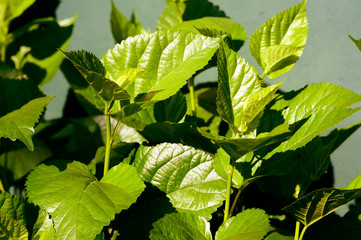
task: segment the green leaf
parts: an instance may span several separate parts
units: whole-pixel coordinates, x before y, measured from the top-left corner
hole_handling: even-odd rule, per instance
[[[216,155],[215,153],[214,168],[215,170],[219,176],[226,180],[228,177],[228,173],[231,162],[231,160],[228,154],[222,148],[218,148]],[[242,185],[244,179],[240,172],[236,169],[234,169],[234,172],[232,178],[232,183],[235,188],[240,188]]]
[[[205,17],[226,17],[226,15],[224,11],[219,8],[219,6],[215,5],[210,1],[208,0],[192,0],[190,1],[185,1],[186,5],[186,9],[183,15],[183,19],[184,21],[202,18]]]
[[[146,147],[142,146],[139,148],[134,161],[134,164],[143,179],[157,187],[162,191],[165,192],[173,205],[179,212],[187,212],[196,213],[200,216],[210,219],[213,212],[222,204],[225,199],[226,185],[226,181],[217,175],[213,168],[213,164],[214,158],[210,155],[200,150],[179,144],[163,143],[153,147]]]
[[[45,107],[50,101],[54,97],[42,97],[30,101],[19,109],[12,112],[0,118],[0,137],[10,138],[13,142],[17,139],[21,140],[28,148],[30,151],[34,150],[34,146],[30,136],[35,132],[33,128],[38,121]]]
[[[215,240],[230,240],[234,239],[251,240],[262,240],[267,233],[271,229],[268,217],[264,210],[260,209],[248,209],[244,211],[229,219],[220,226],[215,236]]]
[[[53,222],[50,218],[49,214],[42,210],[39,210],[39,215],[37,220],[33,228],[33,237],[30,239],[35,240],[51,240],[55,239],[55,231],[53,227]]]
[[[253,93],[258,92],[261,88],[261,83],[254,68],[246,62],[243,58],[239,57],[237,53],[228,48],[226,44],[222,43],[218,55],[218,80],[217,103],[217,110],[221,118],[230,124],[233,131],[242,131],[242,120],[244,105],[248,96]]]
[[[195,33],[199,33],[198,29],[211,29],[216,30],[222,33],[229,33],[232,39],[233,40],[245,42],[247,39],[247,34],[243,27],[232,20],[228,18],[214,17],[204,17],[204,18],[186,21],[171,28],[169,30],[178,31],[190,31]]]
[[[36,1],[34,0],[1,0],[0,3],[0,7],[4,9],[3,11],[4,16],[0,17],[2,18],[1,21],[4,21],[6,24],[7,25],[9,24],[11,20],[19,16]]]
[[[342,189],[348,189],[348,190],[361,188],[361,174],[360,174],[345,187]]]
[[[106,71],[100,60],[93,54],[83,50],[79,51],[63,52],[66,57],[70,60],[83,76],[94,90],[106,101],[121,100],[129,99],[128,95],[116,82],[109,79],[105,78]],[[119,76],[123,76],[124,73],[120,73],[113,79],[118,79]]]
[[[251,53],[258,63],[265,71],[264,75],[267,73],[271,73],[268,77],[273,78],[290,70],[301,55],[307,39],[308,23],[306,11],[306,0],[304,0],[299,4],[280,13],[270,19],[253,34],[250,40],[250,45],[249,45]]]
[[[166,5],[161,15],[160,16],[158,21],[156,25],[157,29],[161,30],[162,29],[166,29],[179,24],[180,23],[179,20],[177,6],[175,2],[167,1]],[[178,4],[178,8],[180,12],[181,16],[184,13],[185,9],[185,5],[183,2],[179,2]]]
[[[4,192],[0,194],[0,215],[2,216],[6,216],[12,219],[17,221],[20,224],[26,226],[26,222],[25,207],[25,201],[23,197],[18,197],[15,195],[11,195],[6,192]]]
[[[179,91],[177,94],[165,100],[161,101],[158,102],[154,104],[154,116],[158,123],[159,122],[167,121],[172,122],[178,122],[183,118],[186,113],[187,109],[187,105],[186,100],[184,95]]]
[[[303,49],[302,47],[297,47],[285,45],[276,45],[274,46],[266,47],[262,52],[261,58],[264,62],[265,65],[264,74],[265,75],[272,79],[286,72],[291,69],[293,65],[297,62]]]
[[[103,226],[107,226],[117,213],[127,208],[134,203],[145,187],[134,168],[126,164],[120,164],[110,169],[104,177],[99,181],[91,174],[86,166],[79,162],[74,162],[67,165],[65,171],[59,171],[58,167],[41,165],[34,170],[29,176],[26,185],[29,201],[39,206],[47,211],[54,222],[54,227],[56,231],[56,239],[93,239],[102,230]]]
[[[289,236],[281,235],[281,234],[277,232],[274,232],[272,233],[264,239],[267,240],[294,240],[294,236]]]
[[[155,123],[145,126],[145,127],[141,133],[149,142],[169,142],[176,143],[180,141],[188,131],[191,127],[191,123],[187,122],[180,123],[168,122],[161,122],[159,123]]]
[[[119,43],[128,37],[133,36],[140,34],[144,30],[140,22],[136,17],[134,13],[132,13],[131,18],[129,21],[118,9],[115,5],[113,0],[111,2],[111,14],[110,18],[111,28],[112,33],[115,43]]]
[[[19,28],[20,33],[16,31],[10,37],[11,39],[15,38],[15,41],[8,47],[8,52],[12,55],[18,54],[19,48],[21,52],[21,46],[25,46],[31,49],[25,56],[22,71],[28,75],[30,79],[35,80],[38,84],[43,85],[52,80],[59,68],[64,58],[64,55],[56,49],[61,49],[65,50],[69,44],[76,19],[76,16],[59,21],[53,18],[48,18],[39,20],[35,20],[27,26],[24,26],[25,29]],[[24,30],[27,33],[23,34]]]
[[[285,124],[281,125],[268,133],[264,133],[260,134],[255,138],[238,138],[232,139],[218,138],[211,135],[204,131],[200,131],[202,135],[212,140],[216,144],[225,150],[230,157],[232,161],[235,161],[248,153],[264,147],[271,144],[283,141],[289,137],[289,131],[288,126]]]
[[[333,212],[342,206],[355,199],[361,196],[361,188],[348,190],[344,189],[326,188],[324,189],[316,190],[301,198],[297,200],[290,205],[284,208],[284,210],[290,213],[299,221],[305,225],[305,227],[309,227],[309,226]]]
[[[109,50],[103,57],[103,63],[110,77],[114,79],[118,76],[120,71],[129,68],[135,68],[144,69],[145,71],[141,77],[135,80],[133,84],[128,87],[127,91],[132,99],[145,99],[137,95],[156,93],[152,100],[157,101],[166,99],[176,93],[196,71],[204,67],[214,54],[218,47],[219,39],[186,32],[159,31],[154,33],[138,35],[127,39],[120,44],[116,45],[114,49]]]
[[[175,213],[171,213],[173,214],[168,214],[153,224],[154,228],[150,232],[150,240],[164,240],[168,239],[177,240],[189,239],[206,240],[212,240],[212,234],[210,230],[210,224],[203,218],[195,214]]]
[[[1,166],[11,171],[13,175],[13,178],[15,181],[20,179],[26,175],[30,171],[35,168],[38,164],[47,159],[53,154],[51,152],[42,141],[35,141],[35,148],[32,152],[27,148],[23,145],[19,146],[12,146],[10,150],[0,155],[0,166]]]
[[[74,90],[74,92],[80,95],[102,113],[104,113],[105,109],[105,101],[96,91],[93,87],[90,86],[84,89],[78,89]]]
[[[11,239],[28,240],[28,233],[25,227],[25,226],[22,225],[17,221],[11,218],[4,215],[0,215],[0,235],[1,239]]]
[[[255,118],[260,116],[259,115],[263,111],[267,104],[271,102],[271,101],[274,97],[274,95],[279,88],[280,86],[283,82],[263,88],[262,87],[259,91],[253,92],[247,97],[245,103],[244,101],[242,119],[241,121],[242,127],[241,127],[243,131],[249,131],[251,124],[255,119]]]
[[[360,52],[361,50],[361,39],[355,39],[350,35],[348,35],[349,37],[355,44],[359,50]]]

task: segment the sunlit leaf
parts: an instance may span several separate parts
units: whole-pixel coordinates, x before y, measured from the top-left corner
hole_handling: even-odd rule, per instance
[[[1,20],[4,21],[7,25],[13,19],[19,16],[36,1],[34,0],[2,0],[0,3],[0,7],[4,8],[4,15]]]
[[[301,55],[307,39],[308,23],[306,11],[306,0],[304,0],[299,4],[280,13],[270,19],[253,34],[250,40],[250,50],[253,56],[261,67],[265,70],[265,73],[273,73],[268,75],[271,79],[290,70]]]
[[[348,35],[350,39],[354,42],[358,49],[361,51],[361,39],[356,39],[354,38],[350,35]]]
[[[115,41],[115,43],[119,43],[123,40],[130,36],[134,36],[141,33],[144,30],[140,22],[136,17],[134,13],[133,12],[130,20],[129,20],[120,12],[116,6],[115,7],[114,1],[111,1],[111,14],[110,18],[111,28],[112,34]]]
[[[359,175],[353,180],[344,188],[342,189],[347,189],[351,190],[352,189],[356,189],[361,188],[361,174]]]
[[[226,181],[217,175],[213,168],[213,164],[214,158],[210,155],[200,150],[179,144],[162,143],[154,147],[140,147],[135,158],[134,163],[140,174],[145,181],[149,182],[160,189],[161,191],[165,192],[173,205],[179,212],[187,212],[196,213],[209,219],[214,211],[222,204],[225,199],[226,185]]]
[[[228,177],[228,173],[231,162],[230,156],[221,148],[219,148],[215,156],[214,164],[214,168],[218,175],[222,177],[225,181]],[[236,188],[240,188],[242,185],[244,179],[243,177],[237,169],[235,169],[232,178],[232,183]]]
[[[156,101],[163,100],[175,94],[195,72],[205,66],[214,54],[218,47],[219,39],[186,32],[159,31],[154,33],[138,35],[127,39],[110,50],[103,57],[103,63],[109,75],[112,79],[116,79],[120,71],[129,68],[135,68],[144,69],[143,75],[137,79],[133,84],[128,87],[127,91],[131,98],[141,102],[144,94],[156,93],[151,100]]]
[[[37,220],[33,227],[33,234],[32,240],[51,240],[55,239],[55,231],[53,227],[53,223],[51,219],[50,218],[49,214],[42,210],[41,211],[40,209],[38,218]]]
[[[212,240],[212,234],[210,230],[210,224],[203,218],[195,214],[175,213],[171,213],[173,214],[168,214],[153,224],[154,228],[150,232],[150,236],[149,236],[151,240],[164,240],[168,239],[177,240],[189,239],[206,240]]]
[[[50,101],[54,97],[41,97],[30,101],[19,109],[7,114],[0,118],[0,137],[8,138],[14,141],[17,139],[21,140],[30,150],[34,150],[34,146],[31,137],[34,132],[34,125],[38,122],[40,117],[43,112],[45,107]]]
[[[79,162],[74,162],[67,165],[65,171],[59,171],[58,167],[41,165],[34,170],[29,176],[26,185],[29,201],[39,206],[50,214],[53,221],[56,232],[56,239],[93,239],[100,232],[102,228],[110,223],[114,218],[115,214],[127,208],[134,203],[145,187],[134,168],[126,164],[121,164],[111,168],[103,178],[99,181],[92,175],[85,165]]]
[[[260,209],[248,209],[244,211],[229,219],[220,226],[215,236],[215,240],[229,240],[233,239],[252,240],[262,240],[263,238],[271,228],[268,217],[264,210]]]
[[[218,55],[218,80],[217,103],[217,110],[221,118],[230,124],[230,126],[234,128],[238,131],[242,131],[242,120],[244,105],[249,95],[258,91],[261,89],[261,82],[258,77],[255,69],[236,53],[228,48],[226,44],[222,43]]]
[[[183,14],[185,9],[185,5],[183,2],[179,2],[178,5],[178,9],[176,3],[171,1],[167,1],[166,5],[162,13],[159,18],[159,19],[156,25],[158,30],[159,29],[166,29],[179,24],[180,20],[178,15],[178,11],[181,15]]]

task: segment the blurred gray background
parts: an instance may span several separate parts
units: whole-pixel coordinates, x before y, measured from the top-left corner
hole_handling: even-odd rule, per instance
[[[307,4],[308,17],[310,22],[308,40],[302,56],[291,71],[283,76],[287,78],[281,88],[285,90],[299,89],[308,84],[319,82],[331,82],[361,94],[361,54],[347,35],[351,35],[357,39],[361,38],[361,0],[355,0],[342,1],[336,0],[319,0],[315,1],[309,0]],[[63,19],[78,14],[78,18],[73,33],[72,39],[68,49],[73,50],[83,49],[92,52],[100,58],[108,49],[113,48],[114,44],[110,29],[110,0],[62,0],[57,10],[57,19]],[[283,10],[299,3],[302,0],[211,0],[216,4],[230,17],[245,28],[248,34],[248,38],[267,20]],[[361,173],[361,129],[354,134],[333,154],[332,159],[335,170],[335,187],[343,187]],[[165,0],[114,0],[115,4],[124,15],[129,18],[133,9],[145,28],[154,31],[157,20],[165,5]],[[68,85],[61,72],[57,72],[56,78],[44,87],[46,94],[56,96],[48,107],[46,119],[60,118],[67,91]],[[258,66],[249,53],[248,41],[238,53],[261,72]],[[216,70],[211,69],[197,79],[198,83],[202,81],[215,81],[217,77]],[[336,127],[344,127],[361,120],[361,111],[341,123]]]

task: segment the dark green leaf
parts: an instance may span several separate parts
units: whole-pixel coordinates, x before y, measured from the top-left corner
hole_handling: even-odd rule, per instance
[[[6,24],[7,25],[9,24],[11,20],[19,16],[36,1],[34,0],[3,0],[1,1],[2,13],[3,14],[1,21],[4,21]]]
[[[264,210],[260,209],[248,209],[244,211],[229,219],[220,226],[215,236],[215,240],[230,240],[234,239],[251,240],[262,240],[267,233],[271,229],[268,217]]]
[[[53,221],[56,232],[56,238],[65,239],[93,239],[101,231],[102,227],[108,225],[114,218],[115,214],[128,207],[134,203],[145,187],[134,168],[126,164],[121,164],[111,168],[103,178],[99,181],[91,174],[85,165],[79,162],[74,162],[67,165],[67,168],[63,171],[59,171],[58,167],[41,165],[32,172],[29,176],[26,184],[29,201],[39,206],[50,214]]]
[[[103,62],[108,73],[112,79],[116,79],[120,71],[129,68],[137,68],[145,70],[144,74],[128,87],[127,91],[131,98],[141,102],[143,97],[139,99],[138,95],[156,93],[153,97],[151,101],[157,101],[166,99],[176,93],[196,71],[204,67],[214,54],[219,45],[219,39],[186,32],[159,31],[154,33],[138,35],[127,39],[120,44],[116,45],[114,49],[109,50],[103,57]]]
[[[115,82],[105,77],[106,71],[100,60],[96,56],[91,53],[81,50],[82,51],[77,51],[63,52],[66,56],[74,65],[93,88],[105,101],[122,100],[129,98],[128,94]],[[118,76],[114,76],[114,79],[118,79],[118,77],[121,72],[118,72]]]
[[[311,225],[344,205],[353,200],[361,196],[361,188],[348,190],[344,189],[327,188],[314,191],[307,195],[297,200],[290,205],[284,208],[284,210],[292,214],[296,219],[302,223],[307,227]]]
[[[185,1],[186,5],[186,9],[183,15],[183,19],[184,21],[202,18],[205,17],[226,17],[226,15],[224,11],[220,9],[217,5],[214,5],[211,1],[207,0],[192,0],[190,1]]]
[[[225,199],[226,181],[217,175],[213,168],[213,164],[214,158],[210,155],[200,150],[195,149],[191,147],[178,144],[163,143],[153,147],[145,147],[141,146],[138,150],[134,163],[143,179],[157,187],[162,191],[165,192],[173,205],[179,212],[187,212],[196,213],[200,216],[210,219],[212,213],[222,204]]]
[[[155,103],[154,108],[154,115],[155,119],[159,122],[167,121],[172,122],[179,122],[184,116],[187,110],[187,105],[186,100],[184,96],[181,92],[177,92],[177,94],[165,100]]]
[[[173,213],[174,214],[169,214],[164,217],[153,224],[154,228],[150,232],[150,240],[165,240],[169,239],[176,240],[190,239],[205,240],[212,240],[212,235],[210,229],[210,224],[203,218],[195,214]]]
[[[188,131],[191,127],[191,123],[187,122],[180,123],[166,122],[162,122],[160,123],[155,123],[145,126],[145,127],[141,133],[149,142],[169,142],[176,143],[180,141]]]
[[[17,139],[21,140],[31,151],[34,150],[34,146],[31,137],[34,132],[33,128],[38,121],[45,107],[50,101],[54,97],[42,97],[30,101],[19,109],[12,112],[0,118],[0,137],[8,138],[14,141]]]
[[[115,43],[120,43],[120,42],[128,37],[138,35],[144,30],[140,22],[133,13],[130,20],[126,19],[126,18],[118,9],[115,5],[113,0],[111,2],[111,15],[110,19],[111,27],[112,34],[115,41]]]

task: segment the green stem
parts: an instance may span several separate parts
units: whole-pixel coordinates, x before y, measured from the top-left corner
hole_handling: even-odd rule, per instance
[[[299,240],[299,233],[300,227],[300,223],[298,220],[296,223],[295,231],[294,240]]]
[[[182,15],[178,4],[180,2],[176,1],[173,3],[175,3],[177,12],[177,15],[179,23],[182,23],[183,21]]]
[[[231,163],[233,164],[229,165],[228,174],[227,183],[227,187],[226,200],[224,212],[224,223],[230,216],[230,200],[231,196],[232,178],[234,170],[234,164],[236,163]]]
[[[191,77],[188,81],[189,90],[190,92],[191,106],[192,114],[193,116],[197,116],[196,105],[196,98],[194,88],[194,77]]]
[[[111,143],[113,143],[116,137],[116,135],[121,123],[120,119],[117,123],[117,125],[116,125],[112,136]]]
[[[239,188],[236,196],[233,202],[230,212],[229,217],[231,217],[235,208],[237,202],[244,188],[242,186],[240,189]]]
[[[0,180],[0,193],[5,192],[4,186],[3,185],[1,179]]]
[[[111,143],[112,143],[111,136],[111,127],[110,116],[108,111],[108,107],[109,103],[107,101],[106,104],[105,109],[106,123],[106,128],[107,126],[106,133],[106,144],[104,167],[104,171],[103,175],[105,175],[107,172],[109,168],[110,155]]]
[[[302,240],[304,235],[307,228],[308,227],[304,226],[301,233],[299,240]]]
[[[260,76],[261,80],[263,80],[267,73],[265,72],[264,71],[261,77]]]
[[[3,62],[4,63],[6,59],[6,54],[5,56],[6,52],[6,44],[2,44],[1,47],[1,54],[0,52],[1,58],[1,62]]]

